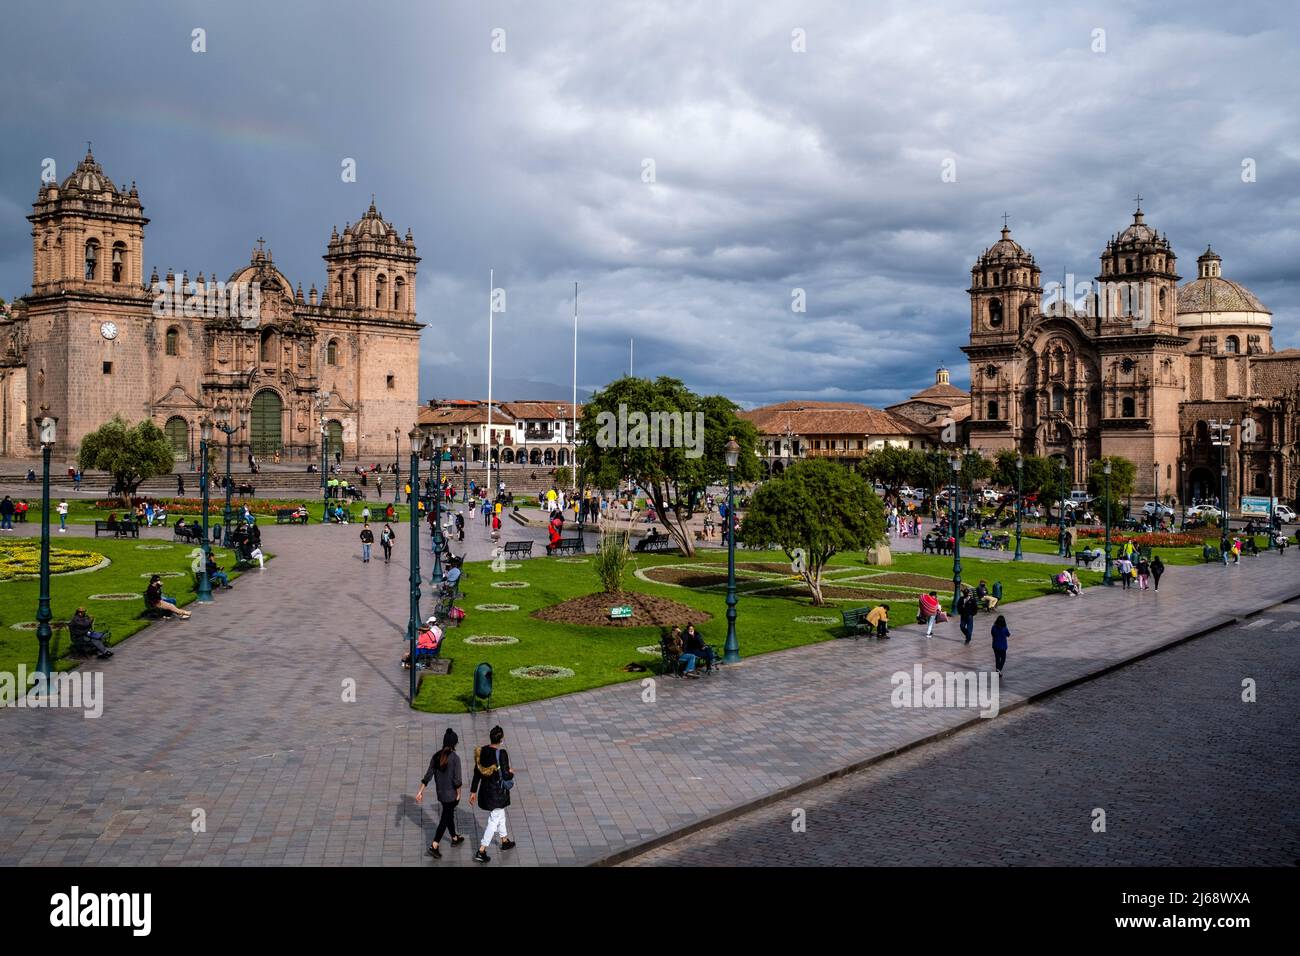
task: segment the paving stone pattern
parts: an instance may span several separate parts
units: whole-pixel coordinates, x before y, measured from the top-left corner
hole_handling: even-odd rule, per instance
[[[918,663],[942,670],[990,667],[987,615],[979,619],[975,644],[964,648],[954,622],[926,642],[915,627],[897,628],[891,642],[839,641],[759,657],[698,681],[659,680],[653,704],[635,682],[473,716],[412,714],[405,705],[407,675],[398,666],[408,608],[405,528],[390,565],[361,565],[357,527],[267,527],[265,545],[279,556],[262,572],[253,571],[187,622],[157,623],[126,642],[111,661],[88,665],[105,673],[106,713],[95,721],[67,711],[0,709],[0,865],[135,864],[139,865],[344,864],[471,866],[469,842],[435,863],[422,854],[436,824],[436,806],[414,804],[412,794],[447,725],[457,728],[465,761],[493,724],[501,722],[519,779],[509,817],[518,849],[494,853],[493,866],[590,863],[930,735],[978,720],[973,711],[894,709],[889,675]],[[1300,554],[1265,556],[1231,567],[1171,568],[1159,593],[1091,589],[1082,597],[1051,596],[1008,608],[1013,633],[1002,707],[1190,633],[1300,595]],[[473,839],[485,816],[462,805],[459,826]],[[491,547],[480,525],[466,529],[475,554]],[[356,681],[356,702],[342,700],[345,680]],[[206,831],[192,832],[195,809],[206,813]],[[746,619],[741,598],[739,626],[743,652]],[[509,623],[504,613],[493,617],[494,631]],[[428,568],[427,533],[421,559]]]

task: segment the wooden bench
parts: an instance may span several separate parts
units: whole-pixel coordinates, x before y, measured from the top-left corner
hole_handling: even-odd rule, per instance
[[[574,537],[561,537],[555,546],[550,552],[551,555],[570,555],[580,553],[585,553],[585,544],[584,539],[580,536]]]
[[[286,523],[293,524],[298,523],[304,525],[308,523],[309,518],[309,514],[304,514],[301,516],[296,515],[296,509],[277,509],[275,513],[276,524],[281,524]]]
[[[512,557],[531,557],[533,541],[507,541],[504,546],[504,557],[508,559]]]
[[[96,519],[94,536],[98,537],[101,533],[113,533],[115,537],[124,537],[128,536],[139,538],[139,527],[134,522],[126,521],[119,521],[114,528],[110,529],[108,521]]]
[[[871,627],[866,618],[871,611],[872,607],[861,607],[859,608],[842,610],[841,614],[843,627],[856,639],[857,635],[863,631],[871,631]]]

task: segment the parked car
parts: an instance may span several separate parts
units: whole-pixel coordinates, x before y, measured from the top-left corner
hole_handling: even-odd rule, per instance
[[[1292,510],[1289,506],[1279,504],[1275,505],[1274,512],[1285,523],[1293,523],[1297,521],[1297,517],[1296,512]]]
[[[1161,503],[1152,501],[1146,503],[1143,507],[1142,512],[1145,516],[1150,517],[1158,515],[1172,517],[1175,513],[1173,508]]]
[[[982,492],[982,497],[985,502],[996,503],[1000,501],[1002,497],[1001,493],[991,488],[985,488]]]
[[[1195,505],[1188,508],[1185,515],[1189,518],[1197,517],[1202,518],[1218,518],[1222,516],[1222,512],[1217,507],[1210,505]]]

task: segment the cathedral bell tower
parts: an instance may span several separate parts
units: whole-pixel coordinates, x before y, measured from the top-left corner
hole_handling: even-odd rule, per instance
[[[400,238],[392,224],[387,222],[377,210],[372,197],[369,209],[357,223],[346,225],[341,237],[336,230],[332,233],[324,258],[327,264],[328,286],[324,299],[325,304],[338,308],[361,309],[375,315],[407,322],[415,322],[415,285],[417,257],[413,236],[408,228],[405,238]]]
[[[971,301],[971,345],[1014,344],[1039,310],[1042,296],[1041,273],[1032,255],[1010,237],[1010,231],[1004,223],[1000,239],[981,255],[971,270],[972,280],[968,291]]]
[[[1176,258],[1168,239],[1146,224],[1139,204],[1128,227],[1108,242],[1100,258],[1101,273],[1096,277],[1101,298],[1089,309],[1098,318],[1097,329],[1101,334],[1150,333],[1177,334],[1177,284],[1180,278],[1176,273]]]

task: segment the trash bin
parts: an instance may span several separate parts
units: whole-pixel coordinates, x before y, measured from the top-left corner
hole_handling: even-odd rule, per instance
[[[473,700],[470,704],[473,711],[477,704],[481,700],[485,707],[492,694],[493,676],[493,669],[489,663],[483,662],[476,667],[473,684]]]
[[[1000,581],[995,581],[995,582],[992,588],[992,595],[1000,604],[1003,594],[1003,588]]]

